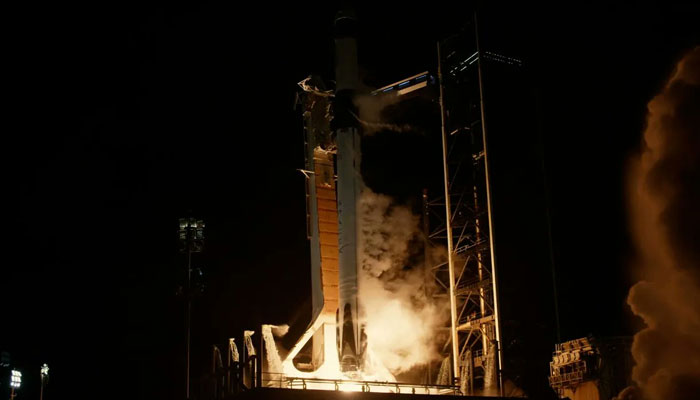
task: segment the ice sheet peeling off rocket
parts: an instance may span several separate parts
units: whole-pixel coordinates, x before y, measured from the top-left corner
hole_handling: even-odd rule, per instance
[[[358,299],[358,263],[359,257],[357,217],[357,209],[363,186],[360,170],[361,152],[361,138],[352,100],[359,88],[356,34],[356,18],[351,11],[343,10],[336,15],[335,22],[336,83],[335,92],[326,91],[321,81],[310,78],[299,84],[308,94],[305,104],[306,142],[307,208],[311,254],[313,305],[312,321],[307,331],[292,349],[283,363],[284,374],[301,376],[323,372],[353,377],[362,369],[366,347]],[[301,363],[293,360],[307,344],[311,346],[311,359]],[[331,126],[319,127],[319,122],[330,111],[333,115]],[[334,160],[337,181],[334,177]],[[333,134],[325,134],[326,129]]]

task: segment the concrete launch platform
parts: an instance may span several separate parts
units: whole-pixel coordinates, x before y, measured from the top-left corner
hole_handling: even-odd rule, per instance
[[[349,399],[356,400],[398,400],[405,399],[426,400],[430,399],[477,400],[491,400],[516,399],[508,397],[459,396],[440,396],[420,394],[409,394],[358,392],[330,391],[320,390],[302,390],[271,388],[258,388],[244,392],[234,397],[235,399],[254,400],[265,400],[269,399],[284,400],[345,400]]]

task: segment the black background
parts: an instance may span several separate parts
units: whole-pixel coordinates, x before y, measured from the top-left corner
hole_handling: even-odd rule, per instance
[[[295,170],[303,165],[301,117],[292,109],[297,82],[313,72],[332,78],[332,18],[339,5],[248,3],[232,5],[116,5],[35,5],[5,10],[3,162],[5,209],[1,290],[0,348],[11,352],[13,364],[24,372],[26,384],[17,399],[36,397],[40,363],[47,362],[52,370],[46,398],[183,398],[184,331],[181,299],[174,296],[183,270],[176,242],[177,218],[191,211],[207,222],[207,252],[195,262],[204,268],[208,291],[195,305],[193,362],[195,375],[206,366],[209,346],[260,322],[290,323],[308,303],[308,247],[305,237],[303,176]],[[625,160],[638,144],[647,101],[657,92],[683,51],[698,43],[698,7],[682,4],[615,6],[587,3],[586,7],[504,6],[484,7],[484,19],[526,64],[529,82],[536,94],[550,194],[554,251],[557,267],[563,340],[592,333],[604,335],[630,334],[638,322],[630,318],[623,299],[631,282],[623,189]],[[469,17],[471,5],[391,3],[381,6],[368,2],[355,5],[361,23],[360,62],[368,82],[382,85],[422,71],[434,63],[435,41],[455,31]],[[543,321],[543,348],[551,351],[553,322]],[[533,304],[549,304],[550,291],[532,290]],[[544,287],[538,275],[530,284]]]

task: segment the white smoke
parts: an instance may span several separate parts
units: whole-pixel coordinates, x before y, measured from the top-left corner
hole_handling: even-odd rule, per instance
[[[281,338],[285,336],[288,332],[290,327],[286,324],[282,324],[284,325],[271,325],[271,331],[274,336],[274,337]]]
[[[414,367],[439,359],[435,341],[437,328],[444,325],[447,314],[426,292],[425,269],[423,265],[409,265],[412,252],[410,245],[421,234],[418,228],[420,219],[407,207],[395,204],[391,198],[365,189],[362,195],[359,208],[360,246],[361,250],[359,280],[360,299],[363,310],[368,349],[393,373],[403,373]]]
[[[267,372],[277,374],[282,373],[283,371],[282,361],[277,350],[273,336],[273,332],[278,331],[282,328],[286,332],[284,327],[288,328],[287,324],[280,327],[266,324],[261,326],[261,332],[265,346],[265,350],[268,366]]]
[[[632,350],[636,365],[633,371],[633,379],[641,388],[643,396],[651,400],[696,398],[700,393],[700,47],[696,47],[681,60],[671,78],[662,90],[648,105],[648,115],[642,148],[639,155],[631,164],[629,178],[631,221],[639,255],[638,272],[642,280],[631,288],[627,302],[634,313],[642,318],[647,327],[635,335]],[[631,394],[628,388],[618,397],[627,399]]]
[[[386,107],[399,103],[400,97],[392,93],[388,94],[375,96],[369,95],[357,95],[354,99],[354,103],[360,114],[355,116],[362,126],[364,135],[372,135],[380,131],[387,130],[395,132],[414,132],[415,128],[407,124],[398,124],[388,123],[383,120],[382,113]]]

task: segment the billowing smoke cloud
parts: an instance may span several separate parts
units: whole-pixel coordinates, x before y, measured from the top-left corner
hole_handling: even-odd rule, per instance
[[[421,264],[411,266],[411,256],[417,251],[410,246],[421,235],[418,228],[420,218],[407,207],[395,204],[391,198],[365,189],[360,202],[360,245],[362,250],[359,283],[361,306],[364,310],[368,348],[391,373],[401,373],[439,358],[435,341],[437,327],[443,326],[447,315],[443,305],[437,304],[426,292],[425,267]]]
[[[636,363],[632,377],[642,390],[644,397],[654,400],[683,399],[697,398],[700,391],[700,47],[696,47],[681,60],[672,76],[663,89],[648,105],[647,123],[640,154],[632,161],[628,180],[631,217],[634,237],[638,248],[639,282],[631,288],[627,302],[634,313],[642,318],[647,327],[635,335],[632,351]]]

